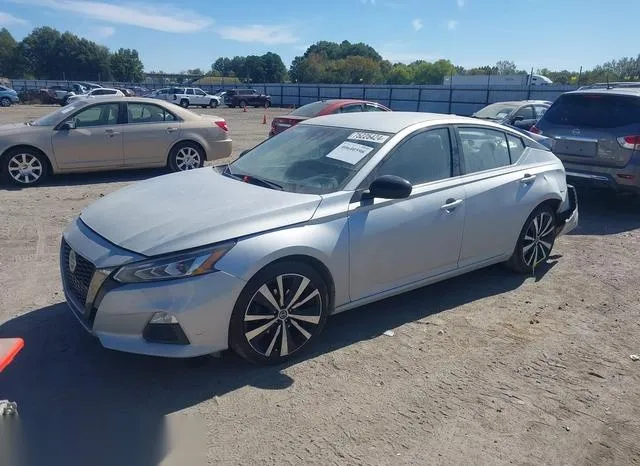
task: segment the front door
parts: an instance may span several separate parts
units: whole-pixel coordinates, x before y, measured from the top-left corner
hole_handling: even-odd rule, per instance
[[[117,167],[123,165],[123,125],[119,118],[119,103],[102,103],[86,107],[74,114],[70,114],[68,121],[72,122],[74,129],[56,129],[52,137],[52,144],[56,163],[60,169],[67,170]],[[73,106],[68,108],[73,110]]]
[[[529,214],[536,206],[546,187],[544,179],[539,179],[546,167],[527,164],[515,164],[521,157],[525,150],[538,150],[525,147],[520,137],[497,130],[479,127],[459,127],[458,132],[461,150],[461,161],[466,193],[466,218],[459,264],[460,268],[507,258],[513,251],[519,234]]]
[[[450,130],[445,127],[415,133],[409,136],[382,162],[371,179],[384,175],[396,175],[408,180],[414,185],[410,198],[398,200],[375,199],[352,202],[349,211],[350,259],[350,296],[353,301],[456,269],[461,245],[465,214],[464,189],[453,169]]]
[[[178,139],[180,135],[180,124],[175,115],[158,105],[150,103],[127,103],[127,123],[124,129],[124,161],[127,166],[161,166],[166,165],[169,150]]]

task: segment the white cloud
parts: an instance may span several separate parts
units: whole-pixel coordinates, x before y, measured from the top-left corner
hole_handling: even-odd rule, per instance
[[[224,39],[233,40],[241,42],[253,42],[267,44],[292,44],[298,42],[298,39],[288,27],[280,25],[271,26],[261,25],[249,25],[245,26],[222,27],[219,31],[220,36]]]
[[[452,30],[456,30],[458,26],[459,22],[456,20],[448,20],[446,23],[447,29]]]
[[[0,25],[4,26],[13,25],[23,25],[27,24],[27,21],[23,19],[17,17],[11,14],[4,12],[0,12]]]
[[[91,35],[98,38],[107,38],[115,34],[115,28],[109,26],[105,26],[103,27],[97,27],[92,31]]]
[[[413,28],[416,32],[422,29],[423,27],[423,23],[421,19],[419,18],[414,18],[411,23]]]
[[[76,14],[86,17],[112,23],[129,25],[166,32],[179,33],[185,33],[201,31],[212,24],[213,20],[205,16],[187,10],[166,5],[151,3],[130,3],[125,6],[97,1],[71,0],[7,0],[13,3],[33,5]]]
[[[465,5],[465,0],[457,0],[457,5],[461,10]]]

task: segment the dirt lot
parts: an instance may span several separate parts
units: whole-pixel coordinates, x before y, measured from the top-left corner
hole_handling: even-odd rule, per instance
[[[330,318],[323,340],[302,358],[284,367],[256,368],[230,354],[188,362],[140,357],[107,351],[81,329],[64,305],[58,273],[58,246],[62,229],[82,208],[102,195],[133,182],[162,173],[156,171],[58,177],[41,187],[14,191],[0,184],[0,337],[22,336],[27,347],[0,377],[0,397],[19,401],[21,420],[0,420],[0,464],[13,464],[13,460],[3,459],[19,432],[31,465],[272,464],[640,464],[640,364],[629,357],[640,352],[640,202],[599,192],[580,192],[581,227],[558,241],[551,262],[534,277],[517,277],[497,266]],[[263,139],[269,127],[261,125],[262,111],[215,110],[229,121],[237,153]],[[46,113],[50,107],[14,107],[0,110],[0,123],[20,121]]]

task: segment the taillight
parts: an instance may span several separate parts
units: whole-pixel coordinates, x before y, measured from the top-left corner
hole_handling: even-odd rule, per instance
[[[541,133],[542,135],[542,131],[534,125],[529,129],[529,132],[540,135]]]
[[[219,128],[226,132],[230,131],[229,130],[228,126],[225,120],[218,120],[214,122]]]
[[[634,150],[640,150],[640,135],[633,135],[621,137],[617,139],[619,144],[624,148]]]

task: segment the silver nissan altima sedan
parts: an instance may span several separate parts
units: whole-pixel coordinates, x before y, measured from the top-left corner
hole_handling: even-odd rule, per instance
[[[105,347],[129,352],[172,357],[193,357],[230,348],[256,363],[278,363],[301,352],[319,336],[329,315],[503,261],[517,272],[531,274],[549,257],[556,238],[577,226],[578,214],[576,191],[566,184],[564,166],[545,146],[507,127],[474,119],[439,114],[374,112],[333,115],[310,119],[258,145],[231,164],[167,175],[134,184],[105,197],[85,209],[64,232],[60,256],[61,272],[66,298],[75,316]]]

